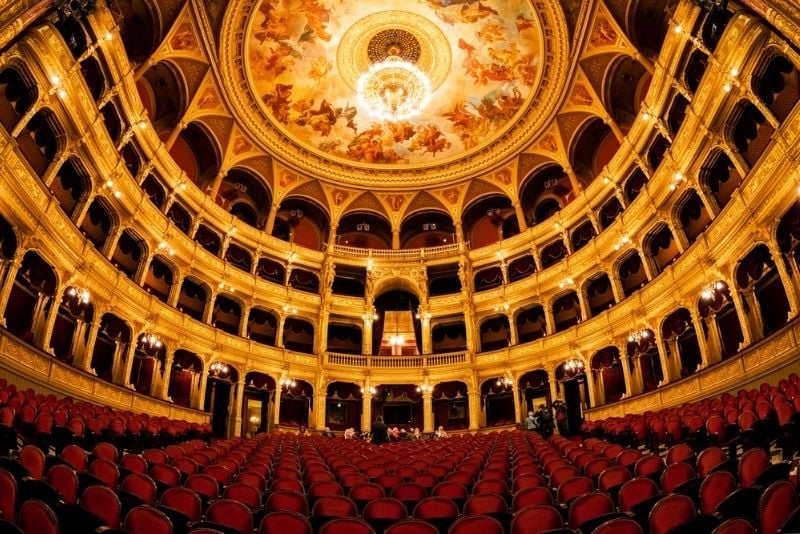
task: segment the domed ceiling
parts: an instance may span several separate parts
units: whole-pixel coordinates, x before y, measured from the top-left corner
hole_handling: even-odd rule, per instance
[[[235,0],[228,8],[221,38],[221,66],[232,86],[246,91],[227,91],[238,103],[239,118],[270,151],[299,170],[344,184],[373,187],[403,187],[422,183],[439,184],[491,170],[513,158],[552,115],[560,98],[568,68],[568,35],[564,14],[558,2],[539,2],[535,6],[527,0],[376,0],[365,2],[301,0]],[[411,113],[397,112],[397,105],[410,103]]]

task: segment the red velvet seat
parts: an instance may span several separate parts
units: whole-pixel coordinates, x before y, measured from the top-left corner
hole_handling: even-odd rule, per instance
[[[215,479],[220,485],[225,486],[229,484],[232,478],[232,472],[227,468],[222,465],[216,464],[211,465],[207,466],[203,469],[202,473],[211,477]]]
[[[77,473],[69,466],[62,464],[54,464],[48,471],[46,477],[46,482],[56,489],[65,503],[72,504],[77,503],[78,497],[79,481]]]
[[[441,531],[446,531],[449,526],[459,517],[459,511],[457,505],[450,499],[443,497],[428,497],[419,501],[414,508],[413,513],[413,518],[423,520],[439,527]]]
[[[612,513],[615,511],[614,503],[607,494],[600,492],[590,492],[577,497],[572,502],[569,507],[568,514],[568,523],[571,529],[578,529],[588,521],[598,518],[600,516]]]
[[[319,531],[318,534],[374,534],[375,532],[371,525],[366,522],[356,518],[341,518],[331,520],[324,524]]]
[[[505,495],[508,493],[508,486],[504,480],[494,479],[486,479],[480,480],[474,485],[472,492],[474,494],[484,494],[489,493]]]
[[[782,480],[774,483],[767,487],[759,500],[758,509],[758,530],[759,534],[777,534],[780,528],[798,505],[798,496],[796,487],[790,482],[786,480]]]
[[[17,520],[18,526],[25,532],[31,534],[58,534],[60,530],[58,520],[52,509],[44,503],[38,500],[30,499],[21,504]]]
[[[621,512],[626,512],[631,511],[634,506],[648,499],[655,497],[660,493],[657,485],[652,479],[646,478],[634,478],[621,486],[618,498],[619,508]]]
[[[408,513],[404,504],[399,500],[392,498],[381,498],[370,501],[366,504],[362,513],[362,518],[371,524],[377,531],[381,531],[387,526],[404,519],[408,518]]]
[[[694,518],[697,514],[694,504],[690,498],[684,495],[674,494],[665,497],[658,501],[653,507],[650,513],[649,521],[650,529],[650,534],[666,534],[674,528],[684,525]]]
[[[645,455],[637,460],[634,466],[634,475],[637,477],[643,477],[658,476],[664,470],[665,466],[664,462],[658,455]]]
[[[118,528],[120,524],[121,503],[116,493],[109,488],[104,486],[94,485],[86,488],[81,495],[79,501],[80,506],[100,519],[104,525],[110,528]]]
[[[151,465],[162,464],[168,464],[169,458],[165,452],[161,449],[146,449],[143,454],[144,459]]]
[[[188,476],[183,486],[186,488],[191,489],[199,495],[208,499],[216,499],[219,495],[219,486],[217,480],[211,476],[205,473]]]
[[[642,534],[642,528],[635,520],[627,518],[617,518],[608,521],[602,524],[595,529],[591,534]]]
[[[81,473],[85,471],[88,465],[88,455],[82,448],[74,444],[69,444],[64,447],[59,456],[62,460],[69,464],[77,473]]]
[[[349,491],[348,496],[356,503],[361,511],[367,503],[372,500],[385,497],[385,492],[383,488],[375,483],[365,482],[354,485]]]
[[[192,490],[188,488],[177,487],[165,490],[160,499],[159,505],[178,511],[187,517],[189,521],[193,522],[200,521],[202,514],[202,503],[199,496]]]
[[[474,516],[465,515],[455,521],[449,529],[448,534],[472,534],[476,533],[487,534],[504,534],[505,530],[499,521],[493,517],[472,515]]]
[[[524,474],[514,477],[512,487],[514,492],[516,492],[526,488],[535,487],[544,487],[547,485],[544,479],[540,474],[531,473],[529,474]]]
[[[393,524],[384,530],[384,534],[439,534],[439,530],[433,525],[424,521],[418,520],[406,520]]]
[[[593,491],[595,489],[591,479],[584,477],[574,477],[565,481],[558,486],[557,493],[557,499],[559,503],[568,504],[577,497]]]
[[[235,482],[226,487],[223,493],[223,498],[240,502],[246,505],[251,510],[256,510],[262,507],[261,497],[261,493],[256,487],[239,482]]]
[[[129,472],[133,472],[143,474],[147,473],[148,464],[144,457],[136,454],[124,454],[119,461],[119,466]]]
[[[118,485],[119,479],[119,471],[116,464],[103,458],[98,458],[91,462],[89,466],[88,473],[105,484],[107,487],[114,488]]]
[[[698,476],[702,478],[707,476],[715,467],[725,462],[728,458],[724,450],[718,447],[708,447],[699,453],[697,460],[697,468]]]
[[[155,505],[157,490],[156,484],[149,476],[138,473],[131,473],[123,479],[119,488],[139,498],[145,504],[151,507]]]
[[[706,514],[710,514],[714,513],[718,504],[730,494],[737,489],[737,483],[734,476],[729,471],[718,471],[707,476],[700,485],[699,494],[700,503],[699,508],[701,513]]]
[[[694,469],[690,464],[681,462],[668,465],[662,472],[660,480],[662,493],[666,495],[673,493],[678,486],[696,478],[696,474]]]
[[[320,498],[313,506],[311,515],[312,525],[318,528],[323,524],[329,520],[337,518],[354,518],[358,516],[358,511],[354,502],[349,498],[342,496],[326,496]]]
[[[390,496],[404,503],[409,511],[410,513],[419,501],[427,497],[427,493],[425,489],[416,484],[410,483],[404,483],[392,489]]]
[[[277,478],[272,481],[270,487],[270,491],[287,491],[304,492],[304,487],[301,481],[297,479],[281,478]]]
[[[300,492],[284,490],[271,491],[268,496],[264,507],[269,510],[284,510],[304,514],[308,514],[308,503],[306,497]]]
[[[673,446],[667,451],[666,462],[668,466],[679,462],[692,462],[695,458],[695,454],[692,448],[682,442]]]
[[[620,466],[610,466],[599,475],[598,480],[598,487],[601,491],[608,492],[615,488],[619,488],[633,477],[631,473],[627,468]]]
[[[307,518],[303,515],[293,512],[282,510],[275,510],[265,515],[262,520],[258,528],[258,534],[312,534],[312,528]]]
[[[559,511],[552,507],[543,505],[536,505],[527,507],[515,513],[512,519],[511,525],[510,534],[538,534],[545,531],[564,528],[563,520]]]
[[[123,526],[123,529],[133,534],[172,534],[173,530],[173,525],[169,518],[162,512],[149,506],[139,506],[130,510],[126,515]]]
[[[724,522],[714,529],[711,534],[755,534],[755,530],[752,524],[747,519],[741,518],[733,518]]]
[[[18,461],[28,472],[31,477],[36,480],[42,480],[44,476],[45,464],[45,456],[41,449],[33,445],[25,445],[20,450],[18,454]]]
[[[109,461],[116,464],[119,458],[119,454],[116,447],[110,443],[104,442],[98,442],[95,446],[92,452],[92,456],[96,458],[101,458]]]
[[[212,502],[209,506],[205,516],[206,521],[230,527],[236,530],[241,534],[250,534],[253,529],[253,518],[250,509],[242,503],[228,499],[219,499]]]
[[[515,513],[526,507],[534,505],[541,505],[554,506],[553,495],[547,487],[535,487],[533,488],[526,488],[516,493],[513,498],[512,505],[512,509]]]
[[[637,449],[624,449],[620,451],[615,460],[617,465],[623,466],[633,470],[634,466],[637,462],[642,456],[642,453]]]
[[[770,461],[768,455],[763,449],[757,447],[748,450],[743,453],[739,460],[739,477],[741,488],[748,488],[753,486],[760,475],[770,467]]]

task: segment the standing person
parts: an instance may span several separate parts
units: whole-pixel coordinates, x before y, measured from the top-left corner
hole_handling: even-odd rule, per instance
[[[551,414],[549,410],[547,409],[545,404],[540,404],[536,414],[539,420],[540,431],[542,436],[547,439],[552,434],[553,428],[553,419]]]
[[[562,436],[566,436],[569,432],[567,416],[567,408],[565,403],[561,399],[557,399],[553,404],[553,408],[555,412],[555,417],[559,432]]]
[[[528,431],[539,431],[539,423],[533,411],[529,411],[527,416],[525,420],[525,429]]]
[[[375,421],[372,426],[372,443],[379,445],[388,442],[388,426],[384,422],[383,417],[379,415],[376,417]]]

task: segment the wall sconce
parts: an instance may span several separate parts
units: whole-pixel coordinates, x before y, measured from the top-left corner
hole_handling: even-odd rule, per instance
[[[229,371],[229,366],[222,362],[218,361],[211,364],[209,368],[209,372],[219,375],[227,374]]]
[[[714,299],[717,293],[725,289],[726,287],[725,283],[721,281],[717,281],[708,284],[702,288],[700,294],[702,299],[706,301],[710,301]]]
[[[567,361],[564,365],[565,371],[570,373],[577,374],[584,372],[585,368],[584,364],[581,360],[573,358]]]
[[[434,386],[427,384],[421,384],[423,385],[419,385],[416,389],[417,392],[426,393],[430,393],[434,390]]]
[[[89,289],[73,286],[67,289],[67,295],[76,299],[79,303],[84,304],[88,304],[90,301],[90,294]]]
[[[630,243],[630,238],[627,234],[623,234],[614,246],[614,250],[617,251],[619,250],[629,243]]]
[[[497,378],[496,385],[498,386],[507,387],[511,386],[514,382],[509,378],[507,377]]]
[[[171,256],[175,256],[175,249],[170,246],[168,242],[165,240],[160,242],[158,246],[158,250],[166,253]]]
[[[650,331],[646,329],[638,331],[631,332],[628,337],[628,342],[632,343],[639,344],[644,340],[650,339]]]
[[[685,181],[685,175],[680,171],[676,171],[672,177],[669,186],[670,191],[675,191],[681,183]]]
[[[279,383],[281,387],[287,390],[296,387],[297,384],[295,380],[290,378],[282,378]]]
[[[367,388],[362,387],[360,392],[364,395],[376,396],[378,392],[376,388],[375,387],[371,387]]]
[[[142,333],[139,338],[139,343],[143,345],[144,348],[151,349],[157,349],[161,348],[163,344],[161,340],[157,335],[150,333]]]
[[[574,278],[569,275],[559,283],[559,287],[562,289],[569,287],[573,287],[575,285],[575,281]]]

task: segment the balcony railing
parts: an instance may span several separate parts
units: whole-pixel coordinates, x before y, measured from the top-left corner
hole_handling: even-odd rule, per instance
[[[412,249],[372,249],[346,246],[337,244],[333,246],[334,254],[342,256],[369,259],[367,258],[394,260],[412,260],[422,258],[430,258],[453,255],[459,252],[461,246],[467,246],[457,243],[450,244],[433,247]]]
[[[463,364],[468,363],[468,353],[464,351],[450,353],[414,356],[387,356],[357,355],[334,353],[325,353],[325,363],[331,365],[338,365],[365,368],[384,369],[421,368]]]

